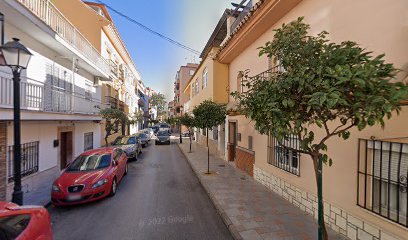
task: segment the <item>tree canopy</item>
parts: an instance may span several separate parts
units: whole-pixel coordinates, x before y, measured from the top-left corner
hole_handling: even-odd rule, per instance
[[[213,127],[223,124],[226,116],[226,105],[224,104],[219,104],[209,100],[205,100],[193,109],[193,113],[195,121],[195,127],[197,127],[203,129],[209,129]]]
[[[149,100],[149,104],[157,107],[157,112],[159,116],[165,109],[166,103],[165,96],[163,94],[159,93],[153,93]]]

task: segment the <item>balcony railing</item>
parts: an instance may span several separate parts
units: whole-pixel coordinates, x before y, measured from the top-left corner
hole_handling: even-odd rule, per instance
[[[230,29],[231,33],[236,29],[239,24],[250,11],[253,5],[252,0],[249,0],[246,5],[241,7],[244,8],[242,10],[235,20],[231,25]],[[237,7],[236,11],[237,11],[240,7]]]
[[[240,84],[241,88],[242,89],[237,88],[242,92],[240,93],[244,93],[248,90],[247,83],[252,81],[256,79],[259,80],[268,80],[270,79],[272,75],[283,72],[285,71],[281,65],[278,65],[256,75],[248,78],[242,78],[238,84]]]
[[[101,102],[89,96],[86,97],[85,94],[74,93],[71,91],[47,84],[33,81],[32,82],[22,81],[20,86],[21,104],[21,109],[37,111],[65,113],[73,114],[77,113],[82,114],[98,114],[100,109],[102,106]],[[13,108],[13,80],[8,78],[0,77],[0,108]]]
[[[108,96],[105,97],[106,101],[106,102],[110,108],[117,109],[124,111],[125,109],[125,103],[114,97]]]
[[[406,138],[390,140],[376,140],[360,139],[358,147],[358,162],[357,185],[357,205],[403,226],[408,227],[408,172],[408,137]]]
[[[109,62],[111,73],[112,74],[117,78],[118,76],[118,67],[116,63],[114,61],[110,60],[109,61]]]
[[[73,24],[69,22],[61,12],[54,6],[50,0],[16,0],[19,2],[39,18],[52,29],[61,37],[77,49],[81,53],[90,61],[98,67],[101,71],[107,75],[109,75],[110,71],[110,67],[106,60],[101,56],[98,50],[94,48],[92,44],[85,38]]]

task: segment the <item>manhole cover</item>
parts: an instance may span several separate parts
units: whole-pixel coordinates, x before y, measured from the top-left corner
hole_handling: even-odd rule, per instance
[[[239,178],[242,180],[246,180],[246,178],[244,177]]]
[[[217,165],[220,167],[225,167],[225,165],[221,164],[222,165]]]

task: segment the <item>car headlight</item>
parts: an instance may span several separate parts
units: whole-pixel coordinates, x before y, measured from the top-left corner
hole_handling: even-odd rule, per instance
[[[59,187],[55,184],[53,184],[52,187],[52,191],[55,192],[60,192],[61,191]]]
[[[100,180],[94,184],[93,184],[92,188],[97,188],[103,185],[109,181],[106,179],[102,179],[104,180]]]

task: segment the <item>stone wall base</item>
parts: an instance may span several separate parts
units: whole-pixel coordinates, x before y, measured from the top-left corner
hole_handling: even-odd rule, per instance
[[[342,234],[353,240],[402,240],[383,231],[379,228],[353,216],[342,209],[324,201],[324,215],[326,224],[333,230]],[[282,179],[264,171],[254,165],[254,179],[281,196],[302,210],[312,215],[316,220],[318,216],[317,198],[314,194],[304,191],[286,182]]]

